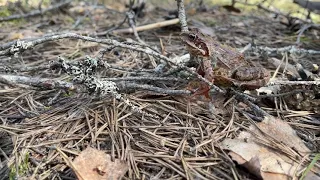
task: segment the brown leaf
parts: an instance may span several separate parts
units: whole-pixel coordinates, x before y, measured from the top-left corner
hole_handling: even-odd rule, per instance
[[[223,148],[229,150],[229,154],[232,158],[234,160],[239,164],[243,166],[249,170],[253,174],[263,179],[271,179],[284,180],[294,176],[295,171],[299,166],[298,164],[282,155],[277,153],[269,148],[259,145],[253,142],[246,142],[240,139],[225,139],[222,144]]]
[[[252,130],[253,134],[246,132],[241,132],[236,139],[225,139],[222,143],[222,148],[228,150],[230,155],[234,161],[248,169],[253,174],[263,179],[277,179],[281,180],[296,177],[296,173],[302,170],[303,166],[292,160],[279,151],[274,147],[269,147],[265,144],[262,144],[260,139],[253,135],[254,134],[261,137],[267,136],[266,141],[269,139],[276,143],[277,142],[285,145],[293,149],[303,155],[307,155],[310,151],[303,143],[301,139],[297,136],[295,132],[285,121],[269,116],[255,126],[251,125],[250,129]],[[306,179],[312,179],[312,177],[317,177],[317,175],[310,171],[306,177]]]
[[[112,162],[111,159],[110,155],[106,154],[102,151],[98,150],[88,147],[86,150],[82,151],[78,157],[73,161],[73,169],[77,176],[79,180],[103,180],[101,179],[115,180],[119,179],[127,172],[128,168],[127,164],[123,162],[122,163],[119,159],[115,159],[115,162]]]
[[[257,127],[264,133],[276,140],[299,152],[300,154],[305,155],[311,152],[304,144],[302,140],[298,137],[296,133],[291,127],[291,126],[284,121],[280,119],[275,118],[272,116],[266,116],[264,120],[262,122],[258,123],[257,122]],[[250,129],[257,134],[261,132],[254,126],[251,126]]]

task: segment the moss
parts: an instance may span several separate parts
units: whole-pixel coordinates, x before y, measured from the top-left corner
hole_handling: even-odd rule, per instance
[[[30,156],[29,153],[26,153],[23,160],[22,161],[18,166],[17,169],[13,164],[10,168],[9,179],[12,180],[18,179],[17,178],[22,176],[26,176],[27,173],[29,169],[29,160]]]
[[[1,22],[0,25],[0,27],[7,26],[18,26],[26,22],[24,19],[15,19],[17,20],[7,21],[9,22],[4,21],[6,22]],[[5,7],[1,7],[0,10],[0,17],[7,17],[12,15],[11,11],[7,8],[9,7],[3,6]]]
[[[3,6],[0,10],[0,17],[6,17],[11,15],[11,13],[8,9],[8,8],[4,6],[4,8]]]
[[[300,38],[300,42],[302,42],[306,43],[314,41],[315,40],[310,37],[307,37],[303,36],[301,37]]]
[[[65,23],[71,23],[71,24],[75,23],[75,21],[72,17],[68,16],[64,16],[64,18],[63,18]]]
[[[71,97],[74,93],[72,91],[68,91],[70,92],[63,93],[63,97]]]

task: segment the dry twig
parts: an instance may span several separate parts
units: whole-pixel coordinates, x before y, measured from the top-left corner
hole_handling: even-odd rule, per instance
[[[28,18],[36,16],[43,15],[47,12],[49,12],[57,9],[62,8],[68,5],[72,2],[71,0],[67,0],[63,2],[62,2],[48,8],[42,10],[37,10],[30,12],[26,14],[18,15],[14,15],[6,17],[0,17],[0,22],[7,21],[9,21],[17,19]]]
[[[135,27],[135,30],[138,32],[143,31],[150,30],[154,29],[168,26],[176,24],[179,22],[179,19],[173,19],[171,20],[170,20],[154,23],[146,25],[139,26]],[[128,33],[134,33],[133,28],[129,28],[125,29],[119,29],[111,31],[115,34]],[[98,35],[100,35],[99,33]]]

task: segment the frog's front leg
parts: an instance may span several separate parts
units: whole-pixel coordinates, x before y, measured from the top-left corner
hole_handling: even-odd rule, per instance
[[[190,58],[189,61],[188,61],[184,64],[188,67],[198,67],[200,63],[199,62],[199,57],[195,56],[194,56],[190,54]]]
[[[211,57],[211,58],[204,59],[202,65],[203,63],[204,74],[204,78],[213,83],[214,81],[214,68],[216,67],[216,63],[217,61],[215,57]]]
[[[207,58],[199,57],[198,58],[199,65],[197,69],[197,73],[206,79],[211,82],[213,82],[213,70],[210,64],[210,61],[207,60]],[[197,80],[189,83],[188,87],[188,91],[189,90],[193,92],[193,96],[199,95],[203,95],[207,98],[209,99],[210,98],[209,93],[210,88],[208,84],[204,82]]]

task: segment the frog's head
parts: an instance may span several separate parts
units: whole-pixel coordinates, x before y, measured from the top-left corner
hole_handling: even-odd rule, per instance
[[[200,32],[200,30],[196,28],[189,28],[189,31],[180,33],[181,39],[187,48],[187,49],[191,55],[198,56],[203,56],[205,57],[210,56],[208,46],[207,44],[208,38],[207,36]]]

